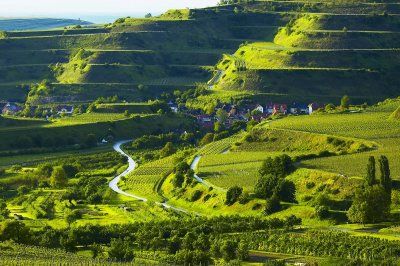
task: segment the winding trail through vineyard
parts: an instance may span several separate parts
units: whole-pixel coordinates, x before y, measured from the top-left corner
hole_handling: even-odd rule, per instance
[[[195,171],[196,170],[200,160],[203,157],[199,155],[197,155],[194,159],[190,166],[191,169],[195,172],[194,174],[194,178],[200,183],[206,186],[207,187],[212,187],[217,190],[224,192],[227,190],[220,187],[214,185],[206,181],[197,175]]]
[[[109,183],[109,187],[114,191],[119,194],[129,197],[134,198],[141,201],[146,202],[148,201],[148,199],[140,196],[125,192],[118,187],[118,184],[121,178],[126,176],[135,170],[137,166],[137,164],[133,159],[133,158],[123,151],[121,147],[122,145],[129,142],[131,140],[123,140],[125,141],[120,141],[115,143],[113,147],[114,150],[124,156],[128,158],[128,168],[122,173],[117,176]],[[189,211],[179,208],[170,205],[164,202],[156,202],[154,203],[165,208],[184,213],[190,213]]]

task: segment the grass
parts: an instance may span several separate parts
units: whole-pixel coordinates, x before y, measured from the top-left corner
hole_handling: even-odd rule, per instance
[[[225,197],[225,193],[217,191],[213,189],[211,190],[199,183],[195,183],[183,190],[174,188],[172,183],[173,175],[169,175],[163,183],[161,189],[162,195],[168,199],[168,203],[174,206],[195,212],[201,215],[210,216],[226,215],[231,214],[250,215],[260,215],[260,211],[259,209],[262,205],[263,200],[252,200],[245,204],[236,203],[231,206],[224,205]],[[199,199],[192,201],[191,198],[195,191],[201,191],[201,195]]]

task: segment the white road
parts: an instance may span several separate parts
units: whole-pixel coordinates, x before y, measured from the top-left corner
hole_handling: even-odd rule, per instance
[[[129,197],[134,198],[141,201],[146,202],[148,201],[148,199],[140,196],[125,192],[118,187],[118,184],[121,178],[126,176],[137,168],[137,163],[127,154],[122,150],[121,146],[126,143],[130,141],[131,140],[123,140],[125,141],[120,141],[116,143],[115,143],[113,147],[115,151],[128,158],[128,167],[124,172],[117,176],[109,183],[109,187],[114,191],[119,194]],[[184,213],[189,213],[188,211],[177,207],[172,206],[164,202],[156,202],[154,203],[165,208]]]
[[[201,178],[196,174],[196,170],[198,165],[201,158],[201,156],[199,155],[197,155],[192,162],[190,167],[195,173],[194,172],[194,177],[197,181],[201,183],[207,187],[212,187],[217,190],[224,192],[227,190],[220,187],[214,185],[208,182]]]

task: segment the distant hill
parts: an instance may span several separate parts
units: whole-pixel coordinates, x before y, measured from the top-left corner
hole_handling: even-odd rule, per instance
[[[64,19],[42,18],[0,18],[0,30],[10,31],[21,30],[43,30],[56,28],[74,25],[90,25],[93,23],[85,21],[72,19]]]

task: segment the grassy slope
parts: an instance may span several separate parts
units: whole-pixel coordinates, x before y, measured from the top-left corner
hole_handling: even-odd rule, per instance
[[[397,79],[394,73],[398,66],[398,29],[397,16],[383,16],[363,15],[370,12],[366,6],[361,5],[356,15],[346,16],[352,8],[342,3],[343,8],[342,12],[331,7],[331,12],[337,14],[315,14],[325,8],[323,3],[319,5],[302,7],[301,11],[307,11],[311,6],[315,9],[310,11],[314,14],[300,15],[294,18],[284,27],[279,28],[275,36],[267,42],[250,42],[242,46],[231,56],[226,55],[216,67],[225,73],[214,88],[225,91],[234,90],[255,92],[259,100],[268,99],[263,93],[271,94],[270,99],[279,99],[272,94],[283,94],[278,98],[287,101],[310,101],[337,102],[341,95],[348,94],[352,96],[355,102],[375,102],[384,98],[397,96]],[[271,5],[297,5],[302,6],[302,3],[272,3]],[[258,10],[266,7],[256,4],[253,10]],[[261,23],[250,27],[257,29],[262,27]],[[376,93],[375,87],[384,88]],[[338,9],[342,4],[332,5]]]
[[[39,121],[31,125],[15,126],[7,126],[0,129],[0,137],[2,140],[0,143],[0,149],[4,150],[11,149],[23,137],[29,137],[33,139],[40,135],[45,136],[47,140],[51,138],[56,139],[64,135],[66,139],[70,138],[74,138],[75,143],[82,143],[88,134],[95,134],[99,141],[103,138],[110,134],[110,131],[114,132],[115,138],[119,139],[126,138],[133,138],[133,137],[160,131],[170,131],[170,130],[191,125],[191,121],[186,118],[166,115],[153,115],[141,117],[126,117],[122,114],[103,113],[94,113],[92,114],[84,114],[69,118],[64,118],[51,122],[47,122]]]
[[[349,3],[339,3],[277,2],[271,1],[237,6],[240,12],[234,12],[234,6],[225,6],[220,9],[215,8],[171,11],[157,18],[145,19],[126,19],[102,29],[82,29],[78,30],[13,33],[6,39],[0,41],[0,47],[8,54],[3,61],[7,66],[0,76],[1,85],[0,99],[23,99],[27,90],[18,90],[14,87],[47,78],[65,84],[56,84],[53,94],[58,101],[67,101],[66,95],[75,95],[68,100],[91,100],[101,96],[111,94],[112,90],[130,100],[140,100],[178,87],[185,88],[192,86],[195,82],[209,80],[209,74],[203,67],[214,65],[222,53],[239,48],[239,44],[249,41],[248,45],[241,47],[226,64],[216,66],[225,71],[216,89],[268,93],[256,96],[262,100],[268,98],[289,101],[296,99],[307,101],[319,99],[323,101],[336,101],[342,94],[350,94],[357,101],[373,102],[396,94],[397,75],[390,74],[398,65],[398,50],[390,50],[397,47],[398,16],[373,15],[386,10],[390,14],[399,14],[396,5]],[[91,55],[82,59],[72,56],[78,47],[90,50]],[[245,62],[246,71],[236,71],[234,62]],[[138,84],[147,84],[151,93],[138,92]],[[47,65],[61,64],[54,73]],[[367,49],[362,51],[341,50],[358,48]],[[376,95],[375,87],[384,88]],[[271,45],[265,42],[274,42],[281,45]],[[310,15],[294,16],[299,13]],[[213,95],[222,99],[228,97]],[[201,98],[201,102],[211,100]],[[240,94],[233,97],[244,97]]]

